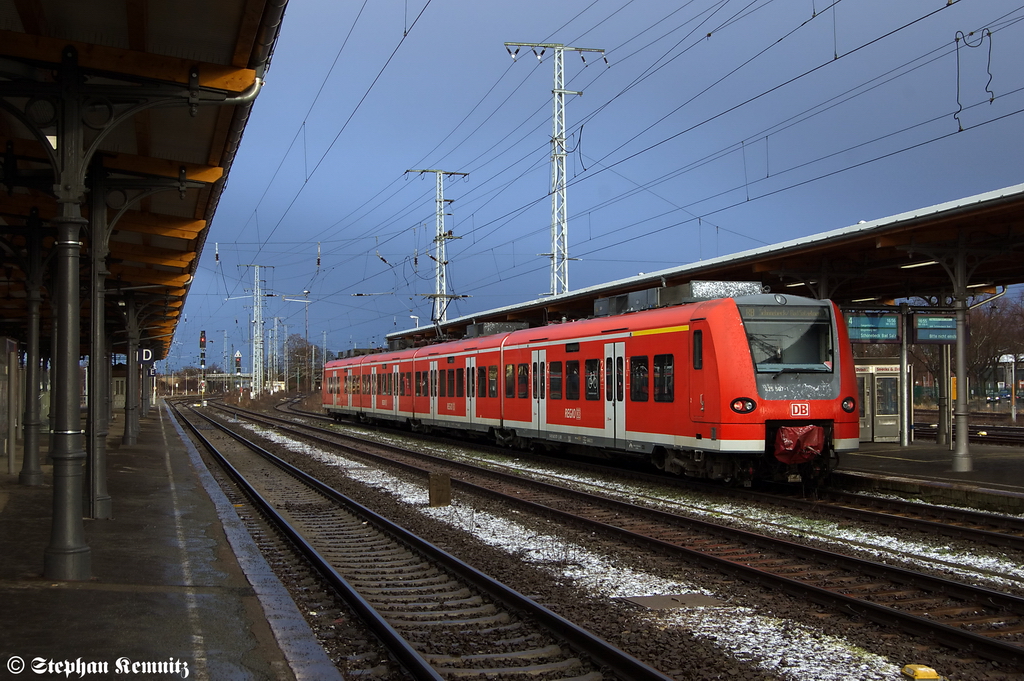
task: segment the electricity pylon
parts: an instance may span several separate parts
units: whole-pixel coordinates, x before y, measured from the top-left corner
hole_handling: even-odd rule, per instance
[[[530,47],[539,60],[548,48],[554,51],[553,124],[551,141],[552,179],[551,185],[552,207],[551,236],[552,247],[550,254],[540,254],[551,257],[551,275],[550,296],[569,291],[568,264],[570,258],[568,252],[566,187],[565,94],[582,95],[580,91],[564,90],[564,72],[563,55],[565,51],[578,51],[586,64],[583,52],[599,52],[607,63],[603,48],[592,48],[572,47],[561,44],[506,42],[505,47],[514,60],[521,47]]]
[[[450,231],[446,231],[444,223],[445,211],[445,204],[443,184],[443,176],[467,176],[468,173],[431,169],[409,170],[405,172],[430,173],[436,173],[436,220],[435,253],[432,257],[435,261],[435,293],[426,297],[432,298],[432,320],[435,324],[446,322],[448,303],[451,299],[463,297],[449,294],[447,290],[446,275],[447,261],[445,244],[447,240],[457,238]]]

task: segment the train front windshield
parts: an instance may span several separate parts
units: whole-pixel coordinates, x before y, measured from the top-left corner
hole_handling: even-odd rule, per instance
[[[760,373],[832,373],[834,359],[833,328],[830,308],[823,306],[738,305],[756,370]]]

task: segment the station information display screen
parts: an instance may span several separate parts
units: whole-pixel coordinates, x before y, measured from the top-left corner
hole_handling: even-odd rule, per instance
[[[947,315],[931,315],[918,313],[913,316],[913,342],[919,344],[955,344],[957,336],[956,323],[956,317]]]
[[[902,326],[900,313],[864,313],[848,312],[844,315],[851,343],[900,343],[902,338],[901,333]]]

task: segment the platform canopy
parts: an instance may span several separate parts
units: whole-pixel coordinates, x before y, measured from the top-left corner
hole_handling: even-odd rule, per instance
[[[949,303],[959,287],[971,292],[996,292],[1000,288],[1024,282],[1024,188],[1023,184],[764,247],[640,275],[537,300],[451,320],[441,328],[444,335],[463,336],[473,325],[486,322],[525,322],[531,325],[594,316],[596,300],[662,287],[670,287],[695,281],[730,281],[757,282],[771,292],[832,299],[844,306],[884,306],[898,299],[918,297],[940,304]],[[427,327],[389,334],[389,341],[435,335],[437,330]]]
[[[55,232],[49,222],[61,213],[62,198],[55,171],[73,161],[57,143],[57,139],[77,139],[87,171],[80,213],[90,224],[83,226],[81,242],[82,354],[88,354],[89,291],[94,270],[100,274],[105,290],[107,327],[116,353],[124,338],[118,307],[129,294],[137,312],[142,344],[159,359],[166,355],[256,94],[267,68],[287,0],[223,0],[183,3],[154,0],[0,0],[0,335],[24,339],[31,273],[40,279],[43,339],[52,333],[53,268],[46,258],[54,249]],[[91,231],[106,229],[108,251],[94,258],[97,243]],[[34,256],[40,259],[42,268],[32,266]],[[77,128],[68,135],[66,120]],[[69,102],[78,108],[68,116]]]

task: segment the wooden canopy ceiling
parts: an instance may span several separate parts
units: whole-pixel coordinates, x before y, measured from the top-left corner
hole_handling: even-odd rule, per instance
[[[81,113],[82,147],[89,166],[81,214],[91,222],[82,232],[82,354],[87,354],[92,229],[109,222],[109,253],[97,269],[105,281],[108,325],[115,352],[124,352],[124,319],[117,314],[118,301],[133,295],[139,314],[142,347],[149,347],[158,359],[166,355],[242,133],[269,61],[287,0],[218,0],[214,2],[167,3],[156,0],[0,0],[0,334],[23,340],[26,323],[29,238],[42,234],[43,338],[50,336],[50,276],[45,257],[53,248],[54,234],[47,222],[59,214],[54,183],[55,138],[55,112],[63,103],[57,73],[69,49],[76,54],[83,94]]]

